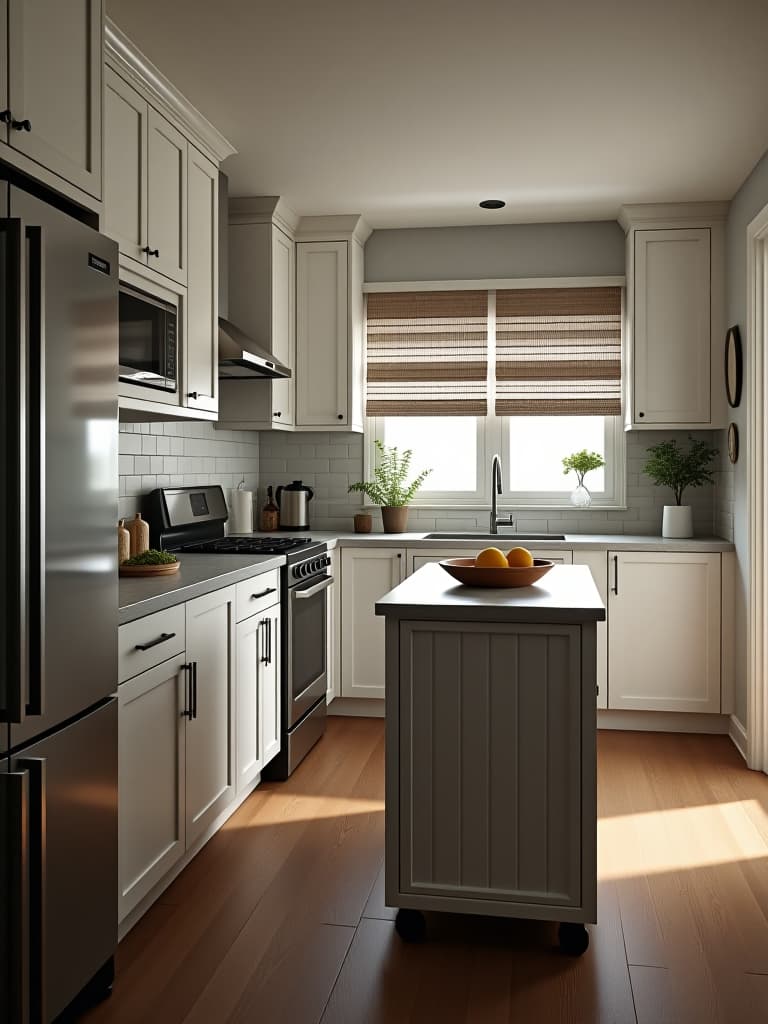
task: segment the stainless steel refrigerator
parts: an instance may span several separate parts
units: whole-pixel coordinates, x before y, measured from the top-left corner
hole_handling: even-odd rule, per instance
[[[117,927],[117,570],[115,536],[117,503],[118,253],[115,243],[0,175],[0,560],[0,959],[0,1020],[5,1024],[47,1024],[83,995],[109,991]]]

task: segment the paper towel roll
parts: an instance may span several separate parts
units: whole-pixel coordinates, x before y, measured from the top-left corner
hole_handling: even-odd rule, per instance
[[[229,493],[230,516],[228,526],[228,533],[248,533],[253,532],[253,492],[242,489],[232,489]]]

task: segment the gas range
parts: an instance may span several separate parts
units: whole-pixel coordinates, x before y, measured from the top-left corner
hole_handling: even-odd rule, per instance
[[[326,551],[326,545],[322,542],[313,542],[311,538],[275,537],[262,537],[250,535],[232,535],[184,544],[176,550],[185,553],[204,554],[208,553],[219,554],[271,555],[284,554],[290,563],[315,552]]]

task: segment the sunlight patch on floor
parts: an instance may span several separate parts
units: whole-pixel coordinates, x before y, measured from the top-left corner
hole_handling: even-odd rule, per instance
[[[268,800],[248,821],[243,821],[241,816],[235,814],[223,827],[231,830],[252,829],[273,825],[295,825],[310,821],[334,818],[342,819],[348,817],[371,814],[380,814],[384,812],[384,800],[380,799],[302,795],[293,800],[286,801],[285,797],[281,795],[273,800]]]

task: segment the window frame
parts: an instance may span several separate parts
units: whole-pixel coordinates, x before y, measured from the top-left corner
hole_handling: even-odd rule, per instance
[[[609,277],[488,279],[462,281],[377,282],[364,284],[364,292],[480,289],[488,291],[488,394],[489,412],[486,417],[475,417],[477,425],[477,487],[474,492],[456,491],[420,491],[410,503],[412,507],[430,509],[459,509],[484,511],[490,509],[491,457],[496,452],[501,456],[504,481],[510,480],[510,450],[508,417],[497,417],[493,411],[495,406],[496,320],[496,290],[515,288],[545,288],[617,286],[622,288],[622,324],[625,329],[626,278],[622,276]],[[605,418],[606,487],[602,492],[592,492],[592,505],[578,509],[580,514],[609,509],[626,509],[626,441],[624,417],[627,365],[622,366],[622,414]],[[563,492],[506,492],[499,496],[498,507],[500,511],[573,509],[570,500],[570,489]],[[370,479],[375,465],[375,440],[384,440],[384,417],[364,417],[364,479]],[[362,495],[365,507],[372,507]]]

